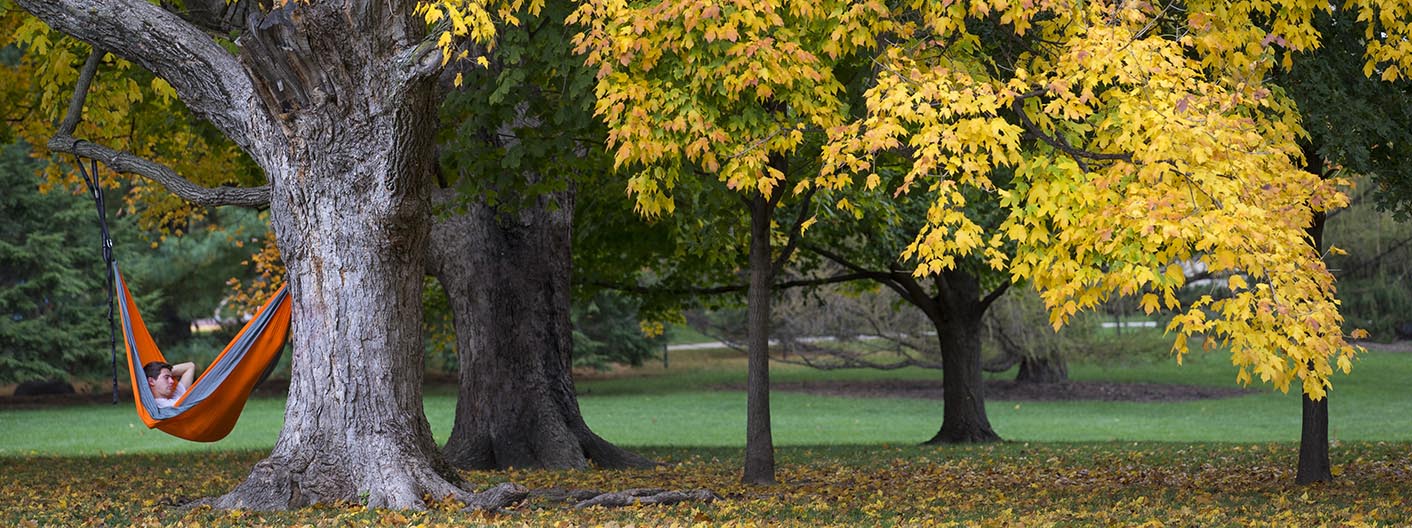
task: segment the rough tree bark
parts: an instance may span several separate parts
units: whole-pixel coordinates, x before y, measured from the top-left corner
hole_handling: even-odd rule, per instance
[[[467,213],[451,217],[433,226],[428,268],[446,289],[453,311],[459,359],[459,392],[454,425],[444,452],[451,464],[468,469],[500,469],[512,467],[583,469],[592,462],[603,468],[646,467],[653,462],[605,441],[588,427],[580,412],[571,375],[572,341],[569,313],[573,195],[569,190],[544,196],[533,206],[507,212],[476,203]]]
[[[421,508],[425,497],[453,497],[488,507],[487,496],[472,495],[456,486],[459,478],[436,449],[422,407],[421,281],[427,236],[427,192],[433,160],[432,141],[436,101],[433,80],[440,63],[434,47],[418,41],[426,32],[410,1],[288,3],[263,11],[249,9],[234,55],[196,26],[144,0],[18,0],[19,5],[57,29],[136,62],[168,81],[191,110],[214,125],[258,162],[269,178],[268,205],[293,296],[292,376],[284,426],[270,456],[257,464],[248,479],[212,504],[223,508],[280,509],[341,500],[388,508]],[[162,182],[185,198],[199,200],[209,197]],[[75,145],[51,144],[57,152],[77,152]],[[114,168],[121,158],[100,158]]]

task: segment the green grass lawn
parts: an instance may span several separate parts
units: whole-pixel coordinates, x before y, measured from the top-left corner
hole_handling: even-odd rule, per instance
[[[475,490],[509,480],[534,489],[557,488],[612,490],[649,487],[713,490],[724,499],[711,503],[582,510],[534,496],[505,514],[464,513],[443,502],[424,512],[400,512],[336,505],[268,513],[176,508],[196,498],[224,494],[242,480],[275,442],[282,420],[283,398],[253,398],[231,437],[214,444],[189,443],[142,427],[130,403],[0,411],[0,526],[412,526],[691,525],[714,526],[1405,526],[1412,520],[1412,426],[1405,414],[1412,408],[1412,353],[1369,352],[1356,364],[1353,376],[1337,376],[1331,404],[1335,482],[1309,487],[1293,485],[1301,399],[1264,388],[1236,398],[1172,403],[990,401],[987,409],[995,429],[1011,442],[983,445],[917,446],[940,426],[940,401],[887,398],[846,398],[777,391],[772,397],[779,484],[765,487],[740,485],[745,397],[731,386],[743,385],[743,359],[734,351],[673,352],[671,369],[656,364],[579,380],[584,417],[600,435],[670,465],[631,471],[506,471],[461,473]],[[1072,379],[1230,386],[1235,380],[1227,356],[1214,354],[1189,357],[1181,368],[1170,361],[1070,365]],[[773,368],[775,381],[935,379],[937,371],[819,371],[779,364]],[[456,399],[450,386],[429,387],[425,410],[439,441],[449,433]]]
[[[744,443],[745,395],[728,387],[744,385],[743,360],[737,352],[723,350],[673,351],[670,369],[656,362],[625,372],[579,380],[581,406],[587,422],[603,437],[626,446],[737,447]],[[1040,442],[1108,441],[1234,442],[1297,442],[1300,424],[1300,396],[1284,393],[1256,384],[1251,394],[1233,398],[1169,403],[988,401],[988,413],[996,432],[1008,440]],[[143,427],[129,401],[118,405],[90,405],[32,410],[0,410],[0,455],[79,455],[256,449],[271,448],[283,421],[283,398],[252,398],[233,434],[214,444],[189,443]],[[774,440],[779,446],[891,444],[908,446],[929,438],[941,424],[941,403],[935,400],[828,397],[781,391],[772,396]],[[1412,441],[1412,384],[1412,354],[1369,351],[1357,361],[1352,375],[1335,377],[1331,401],[1331,438],[1336,441]],[[1170,360],[1070,365],[1072,379],[1234,386],[1234,373],[1225,354],[1211,353],[1188,356],[1183,367]],[[868,370],[819,371],[797,366],[776,364],[771,377],[778,382],[814,380],[939,379],[940,372],[917,369],[887,372]],[[455,405],[455,391],[434,387],[427,391],[425,410],[439,442],[449,434]]]

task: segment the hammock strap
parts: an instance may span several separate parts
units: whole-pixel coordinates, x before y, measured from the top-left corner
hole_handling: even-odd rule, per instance
[[[86,171],[82,160],[76,153],[74,156],[77,166],[86,186],[94,199],[101,230],[103,259],[107,275],[107,284],[108,317],[110,332],[110,345],[112,369],[112,386],[113,402],[116,406],[119,402],[118,364],[116,346],[115,297],[113,243],[106,219],[106,208],[103,191],[99,179],[97,160],[90,159],[90,169]]]

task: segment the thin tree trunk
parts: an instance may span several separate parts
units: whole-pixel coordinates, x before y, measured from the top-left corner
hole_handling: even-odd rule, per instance
[[[1302,485],[1311,483],[1332,481],[1328,434],[1329,415],[1328,402],[1330,395],[1326,392],[1325,397],[1317,401],[1311,399],[1307,393],[1302,395],[1302,419],[1300,449],[1297,470],[1296,483]],[[1326,215],[1322,212],[1315,212],[1313,222],[1308,230],[1310,241],[1316,252],[1322,253],[1322,237]]]
[[[986,307],[980,300],[980,284],[976,277],[960,270],[949,270],[942,273],[937,282],[940,309],[929,312],[938,333],[943,365],[943,420],[939,431],[924,444],[947,444],[993,442],[1001,440],[989,423],[984,404],[984,379],[982,374],[981,347],[982,318]]]
[[[1333,479],[1329,454],[1328,427],[1328,396],[1317,401],[1310,398],[1308,394],[1302,394],[1302,419],[1301,438],[1296,483],[1302,485],[1318,482],[1327,482]]]
[[[766,197],[757,194],[748,200],[751,218],[750,267],[750,281],[747,295],[748,355],[747,398],[747,430],[744,471],[742,481],[748,484],[773,484],[776,480],[771,424],[769,366],[769,325],[773,263],[770,236],[773,203]]]
[[[454,313],[459,361],[459,386],[455,422],[444,452],[451,464],[468,469],[502,469],[512,467],[583,469],[592,462],[604,468],[646,467],[653,462],[605,441],[590,429],[581,415],[572,380],[572,341],[569,311],[571,221],[573,214],[572,192],[564,191],[544,198],[539,205],[504,215],[483,204],[473,205],[468,213],[452,217],[434,226],[430,268],[446,289]]]

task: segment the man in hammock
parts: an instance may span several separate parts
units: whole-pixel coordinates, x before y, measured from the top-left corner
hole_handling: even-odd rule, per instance
[[[179,399],[183,396],[191,385],[195,375],[195,363],[189,362],[173,365],[159,361],[149,362],[144,367],[144,371],[158,407],[174,407]]]

